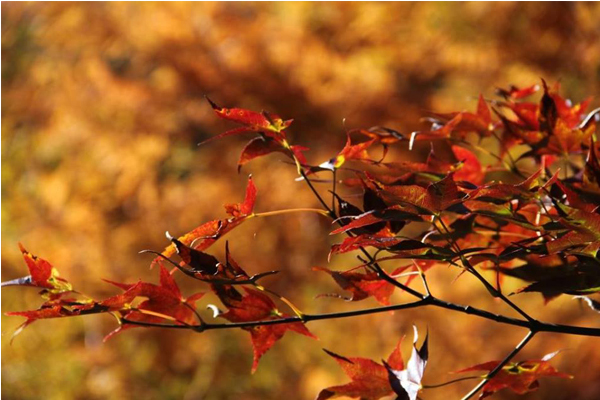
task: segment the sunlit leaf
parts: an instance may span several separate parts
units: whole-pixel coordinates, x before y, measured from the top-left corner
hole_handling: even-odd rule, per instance
[[[364,358],[356,357],[347,358],[327,350],[324,351],[335,359],[347,375],[352,381],[343,385],[329,387],[322,390],[317,397],[317,400],[324,400],[336,397],[343,396],[368,400],[376,400],[394,393],[388,379],[388,372],[384,366],[372,360]],[[387,364],[396,369],[403,369],[403,365],[400,347],[401,340],[388,358]]]
[[[518,394],[524,394],[538,389],[539,385],[538,378],[550,376],[564,378],[573,378],[568,374],[562,373],[556,370],[549,362],[558,352],[554,352],[546,355],[541,360],[532,360],[510,363],[506,365],[492,378],[484,385],[482,394],[479,398],[484,398],[490,396],[500,390],[507,388]],[[492,371],[501,362],[497,361],[490,361],[457,371],[457,373],[461,373],[475,371]]]

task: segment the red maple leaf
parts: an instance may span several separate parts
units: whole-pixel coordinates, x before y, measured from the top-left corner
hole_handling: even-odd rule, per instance
[[[489,136],[494,129],[494,126],[488,106],[481,93],[478,99],[477,111],[475,113],[463,111],[464,112],[455,112],[442,114],[440,113],[434,113],[433,115],[447,123],[441,128],[446,136],[453,132],[460,132],[464,133],[471,132],[476,132],[483,136]],[[429,133],[437,132],[436,130]],[[451,120],[453,124],[449,124]],[[423,135],[423,132],[418,135]]]
[[[248,142],[242,151],[238,163],[238,172],[241,170],[242,166],[252,160],[275,152],[279,152],[289,156],[293,159],[295,157],[302,164],[306,164],[306,159],[303,152],[309,150],[307,147],[295,145],[288,146],[289,148],[284,146],[275,140],[265,136],[261,136],[255,138]]]
[[[531,86],[523,88],[519,88],[513,85],[512,85],[507,89],[497,88],[497,94],[506,98],[519,99],[530,96],[536,92],[541,88],[536,84]]]
[[[58,271],[46,260],[38,257],[27,251],[20,242],[19,247],[29,271],[30,275],[20,278],[15,279],[10,281],[2,282],[2,287],[9,286],[31,286],[44,289],[41,293],[47,298],[55,298],[59,297],[63,294],[72,291],[72,287],[68,281],[60,277]]]
[[[453,169],[456,171],[453,177],[458,181],[465,181],[478,185],[484,182],[485,173],[476,155],[464,148],[459,146],[452,146],[452,150],[456,158],[461,164]]]
[[[291,125],[292,120],[285,121],[278,116],[264,111],[260,113],[240,108],[228,108],[220,107],[207,97],[206,98],[217,115],[222,118],[243,125],[243,127],[237,128],[223,133],[207,140],[203,143],[224,137],[251,132],[257,132],[262,133],[281,143],[285,142],[285,135],[284,130]]]
[[[355,160],[371,161],[368,154],[367,149],[379,140],[375,137],[368,141],[352,145],[350,134],[347,134],[347,140],[345,146],[339,154],[330,160],[320,165],[321,168],[333,170],[340,168],[346,161]]]
[[[399,243],[404,239],[393,237],[388,227],[375,234],[364,234],[352,237],[348,237],[340,244],[334,244],[331,248],[329,256],[330,258],[332,254],[340,253],[344,253],[356,250],[362,247],[367,247],[386,248]]]
[[[463,196],[454,182],[453,173],[451,173],[442,179],[429,185],[425,188],[417,185],[381,185],[383,192],[391,196],[403,204],[408,204],[417,207],[421,213],[428,214],[433,214],[438,213],[455,204],[460,203]]]
[[[257,190],[250,175],[248,182],[244,201],[241,203],[229,204],[225,205],[226,212],[233,218],[209,221],[201,225],[184,235],[177,238],[178,241],[197,250],[203,251],[209,247],[221,237],[233,229],[252,216],[257,193]],[[172,243],[162,252],[162,256],[169,257],[176,253],[176,245]],[[153,263],[158,262],[161,258],[159,257],[154,259]]]
[[[390,298],[394,291],[394,286],[380,277],[376,272],[368,272],[362,273],[351,270],[343,272],[341,271],[332,271],[326,268],[320,267],[312,267],[316,271],[322,271],[328,273],[342,289],[346,290],[352,293],[352,297],[344,297],[339,295],[329,294],[320,296],[333,296],[342,298],[349,301],[359,301],[372,296],[381,304],[386,305],[390,305]],[[393,276],[406,268],[401,268],[392,273]]]
[[[217,294],[228,308],[226,312],[217,315],[222,317],[232,322],[244,322],[269,320],[289,317],[289,315],[280,312],[273,301],[266,294],[254,289],[244,288],[246,294],[240,297],[232,296],[230,291],[218,291]],[[312,338],[316,338],[306,327],[302,322],[294,322],[280,324],[256,326],[243,328],[250,333],[253,347],[254,359],[253,357],[252,373],[256,372],[260,358],[289,330]],[[234,290],[234,293],[239,293]]]
[[[507,388],[518,394],[522,394],[536,390],[539,386],[538,378],[546,376],[551,376],[565,378],[573,378],[568,374],[559,372],[548,362],[559,352],[555,352],[546,355],[540,360],[531,360],[507,364],[492,378],[485,384],[480,398],[485,398],[502,389]],[[474,371],[492,371],[499,365],[500,361],[491,361],[469,367],[456,372],[460,373]]]
[[[205,293],[198,293],[184,299],[177,284],[167,269],[160,262],[160,284],[156,285],[151,283],[141,282],[134,284],[126,284],[106,281],[126,291],[121,297],[114,297],[99,304],[117,306],[122,302],[121,307],[125,306],[136,297],[143,297],[148,298],[133,309],[127,307],[120,310],[123,317],[127,320],[141,322],[161,323],[168,318],[177,324],[186,325],[191,325],[198,322],[195,312],[195,302],[202,297]],[[105,341],[122,331],[140,326],[133,324],[121,324],[119,327],[105,337]]]
[[[351,380],[348,384],[328,387],[320,392],[316,400],[325,400],[333,397],[344,396],[369,400],[376,400],[382,397],[392,394],[393,390],[389,381],[387,369],[382,365],[370,359],[359,357],[353,357],[347,358],[327,350],[323,350],[336,360]],[[388,358],[386,363],[393,368],[401,371],[404,367],[400,347],[402,340],[401,339]]]
[[[400,348],[402,338],[386,361],[382,361],[383,365],[369,359],[361,358],[347,358],[326,350],[325,351],[337,361],[347,375],[351,378],[351,382],[344,385],[335,386],[324,389],[317,395],[317,400],[325,400],[333,397],[344,396],[369,400],[375,400],[393,393],[397,394],[399,399],[416,400],[417,394],[421,387],[421,381],[428,358],[428,341],[427,336],[419,350],[416,346],[418,338],[417,328],[414,327],[413,351],[405,369]]]

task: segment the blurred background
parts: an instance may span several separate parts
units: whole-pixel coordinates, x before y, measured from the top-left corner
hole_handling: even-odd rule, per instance
[[[497,86],[538,84],[540,78],[562,82],[562,93],[576,101],[597,93],[600,86],[600,3],[384,3],[147,3],[2,3],[2,281],[22,276],[26,270],[17,246],[19,240],[33,253],[48,260],[79,290],[98,299],[118,292],[100,278],[129,282],[158,280],[156,270],[149,270],[150,257],[137,254],[142,249],[162,250],[168,243],[163,232],[178,236],[207,221],[225,216],[220,204],[241,201],[249,172],[253,174],[258,190],[257,211],[319,205],[304,185],[294,181],[295,171],[279,154],[257,159],[236,173],[237,159],[247,138],[229,138],[200,147],[195,144],[233,126],[215,116],[203,97],[206,93],[220,105],[270,111],[295,120],[290,130],[291,143],[309,146],[308,162],[321,163],[339,152],[345,141],[344,129],[384,125],[406,133],[423,127],[418,121],[427,110],[448,111],[474,109],[479,92],[491,98]],[[109,315],[36,322],[9,345],[11,334],[23,319],[2,316],[2,399],[312,399],[322,388],[348,381],[335,362],[320,349],[378,360],[387,356],[403,334],[411,335],[413,322],[430,332],[430,363],[423,382],[431,385],[455,378],[447,372],[504,356],[525,335],[521,330],[435,309],[311,323],[308,327],[321,339],[317,342],[290,332],[264,356],[256,374],[250,375],[252,355],[248,333],[240,331],[196,333],[136,329],[102,344],[102,337],[117,325]],[[357,304],[331,298],[313,299],[316,294],[339,291],[329,276],[310,270],[318,265],[340,270],[357,264],[353,255],[336,257],[327,265],[329,246],[341,238],[328,236],[330,224],[318,216],[297,214],[250,221],[228,235],[233,256],[250,273],[276,269],[283,272],[262,282],[310,313],[352,309],[377,305],[371,298]],[[600,355],[597,339],[541,334],[522,353],[522,359],[539,358],[552,351],[566,349],[553,363],[562,371],[575,374],[575,380],[544,379],[539,391],[521,398],[600,399]],[[466,276],[454,283],[455,273],[442,267],[431,271],[430,280],[435,294],[448,300],[480,306],[495,312],[512,313]],[[544,307],[541,296],[526,293],[515,299],[526,310],[547,321],[598,326],[598,317],[565,295]],[[9,288],[2,290],[2,311],[34,309],[41,303],[35,289]],[[421,393],[423,399],[457,398],[469,391],[473,381]],[[207,289],[177,277],[185,295]],[[222,258],[225,242],[218,241],[209,251]],[[199,304],[200,309],[217,300],[209,294]],[[522,286],[523,282],[507,280],[508,290]],[[499,393],[496,398],[516,398],[512,393]],[[407,299],[396,292],[393,302]],[[402,346],[407,357],[411,342]]]

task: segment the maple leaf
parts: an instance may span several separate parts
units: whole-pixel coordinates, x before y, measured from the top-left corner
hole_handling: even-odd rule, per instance
[[[71,302],[61,301],[48,301],[41,306],[40,309],[36,310],[9,312],[4,314],[8,316],[18,316],[25,317],[27,320],[16,329],[12,336],[11,341],[27,327],[39,319],[60,318],[81,315],[82,311],[89,310],[94,307],[94,304],[79,304]]]
[[[368,226],[371,227],[376,224],[381,224],[384,220],[376,216],[373,211],[369,211],[355,216],[351,216],[351,222],[347,222],[342,226],[336,229],[330,233],[331,235],[335,234],[344,233],[348,231],[352,231],[353,233],[362,234],[372,232],[371,229],[367,230],[360,230],[360,229]],[[381,230],[381,225],[377,225],[375,232]],[[343,222],[345,221],[342,217],[339,222]]]
[[[128,307],[121,310],[123,317],[130,321],[160,323],[167,317],[175,323],[185,325],[191,325],[198,321],[195,311],[195,302],[202,297],[205,293],[197,293],[187,298],[183,297],[179,287],[170,273],[160,262],[160,284],[156,285],[151,283],[141,282],[134,284],[125,284],[110,281],[106,281],[126,291],[122,298],[114,298],[104,302],[105,305],[116,302],[124,301],[123,305],[130,303],[132,298],[139,297],[148,298],[133,309]],[[103,339],[106,341],[122,331],[140,326],[133,324],[122,324]]]
[[[329,274],[341,288],[352,293],[352,297],[344,297],[339,295],[329,294],[318,296],[333,296],[342,298],[348,301],[359,301],[372,296],[380,303],[384,305],[389,305],[391,296],[394,290],[394,286],[380,277],[376,272],[371,272],[361,273],[352,271],[332,271],[326,268],[320,267],[313,267],[313,271],[322,271]],[[407,268],[401,268],[393,271],[392,276],[397,274]]]
[[[547,147],[538,151],[539,154],[545,153],[564,154],[579,152],[581,150],[582,144],[589,143],[594,131],[594,127],[589,127],[586,129],[572,128],[568,126],[566,121],[561,118],[558,118],[554,126],[552,134],[548,140]]]
[[[235,294],[233,297],[229,292],[222,291],[218,291],[217,294],[221,300],[228,308],[226,312],[216,314],[232,322],[241,322],[258,321],[283,318],[289,317],[289,315],[280,312],[273,301],[266,294],[254,289],[244,288],[246,294],[238,298]],[[316,338],[306,327],[302,322],[289,323],[270,325],[265,325],[243,328],[250,332],[254,356],[251,372],[254,373],[257,369],[260,358],[289,330],[316,339]]]
[[[538,379],[541,377],[550,376],[565,378],[573,378],[568,374],[558,372],[549,362],[559,351],[545,355],[541,360],[531,360],[519,362],[513,362],[506,365],[493,377],[483,386],[483,391],[480,398],[485,398],[502,389],[507,388],[518,394],[524,394],[538,389],[539,385]],[[493,371],[500,363],[500,361],[490,361],[457,371],[456,373],[461,373],[473,371]]]
[[[139,285],[135,285],[121,295],[117,295],[103,301],[99,302],[92,300],[80,300],[55,296],[41,305],[39,309],[34,310],[11,312],[6,313],[6,315],[13,316],[21,316],[26,318],[26,321],[16,329],[12,336],[11,341],[29,325],[40,319],[45,319],[71,317],[82,315],[118,311],[124,308],[128,308],[130,304],[136,296],[136,291]]]
[[[558,276],[553,276],[548,273],[541,275],[539,281],[515,291],[514,294],[529,292],[540,292],[543,296],[546,303],[558,296],[562,294],[583,295],[600,292],[600,274],[597,270],[597,264],[590,268],[581,267],[579,262],[577,267],[568,269]]]
[[[276,152],[282,153],[293,159],[296,158],[300,164],[306,164],[306,159],[303,152],[309,150],[307,147],[295,145],[292,145],[288,147],[282,146],[282,144],[271,138],[264,136],[259,136],[248,142],[242,151],[238,163],[238,171],[239,173],[243,165],[254,159]]]
[[[506,98],[511,98],[515,100],[530,96],[536,92],[540,89],[539,85],[535,84],[528,87],[523,88],[519,88],[513,85],[512,85],[507,89],[497,88],[496,92],[499,95]]]
[[[537,196],[539,191],[551,185],[556,179],[556,175],[547,182],[544,183],[542,179],[542,172],[541,168],[519,184],[514,185],[494,182],[481,186],[469,193],[469,199],[473,200],[490,202],[496,204],[506,203],[512,200],[529,200]]]
[[[332,170],[338,169],[347,161],[354,160],[371,161],[367,152],[367,149],[372,145],[377,142],[378,138],[374,138],[369,141],[352,145],[350,134],[347,134],[347,141],[341,152],[335,157],[319,166],[321,168]]]
[[[417,349],[416,344],[418,340],[418,332],[416,326],[413,326],[414,332],[413,347],[411,355],[405,369],[401,368],[397,368],[384,361],[384,365],[388,371],[388,375],[391,386],[399,399],[416,400],[418,393],[422,387],[421,382],[428,359],[429,354],[428,349],[428,336],[427,334],[421,348]]]
[[[408,139],[403,134],[393,129],[386,127],[377,126],[367,129],[361,129],[350,132],[357,132],[376,140],[380,143],[384,145],[388,145],[403,141]]]
[[[456,158],[460,163],[460,165],[453,168],[455,172],[453,177],[457,180],[467,181],[476,185],[479,185],[484,181],[485,173],[476,155],[470,151],[462,147],[453,145],[452,150]]]
[[[558,110],[554,98],[550,94],[546,82],[542,78],[544,93],[541,99],[540,104],[538,111],[538,125],[540,130],[551,135],[554,133],[554,128],[556,124],[558,117]]]
[[[558,188],[563,192],[566,197],[569,206],[575,208],[585,211],[589,212],[593,212],[597,208],[596,204],[589,203],[583,200],[575,191],[570,188],[564,183],[559,180],[558,179],[555,183]]]
[[[589,97],[580,103],[574,104],[569,100],[565,99],[558,94],[558,84],[555,89],[548,94],[551,97],[555,104],[559,118],[562,119],[569,128],[573,128],[579,125],[583,118],[583,115],[591,102],[592,98]]]
[[[417,185],[401,185],[397,186],[387,185],[382,185],[383,191],[391,195],[399,202],[417,207],[420,213],[427,214],[436,214],[448,208],[461,202],[464,195],[458,188],[453,178],[453,172],[442,179],[429,185],[425,188]]]
[[[377,233],[386,227],[386,222],[374,215],[374,212],[387,208],[385,204],[371,189],[366,188],[363,198],[364,207],[367,211],[363,213],[361,209],[346,201],[334,193],[334,195],[338,202],[339,217],[336,221],[342,226],[330,233],[335,234],[350,231],[355,234],[359,235],[367,233]]]
[[[524,155],[537,155],[554,154],[563,155],[580,151],[582,146],[588,144],[594,132],[594,127],[589,125],[579,125],[583,118],[583,114],[592,99],[587,99],[579,104],[573,105],[570,101],[563,98],[556,92],[560,86],[556,85],[551,91],[544,80],[542,80],[544,92],[539,104],[510,102],[506,103],[500,103],[501,106],[509,108],[517,117],[517,121],[512,121],[501,115],[499,116],[508,134],[513,135],[531,146],[532,150]]]
[[[13,335],[13,339],[28,326],[39,319],[59,318],[116,311],[121,309],[135,298],[135,294],[130,290],[123,294],[99,302],[89,299],[68,298],[64,297],[70,293],[77,295],[77,292],[73,292],[71,285],[65,280],[59,277],[55,268],[47,261],[31,254],[20,244],[19,245],[22,253],[31,275],[8,282],[3,282],[1,286],[32,286],[42,288],[41,296],[47,300],[36,310],[9,312],[5,315],[26,317],[26,321],[16,329]]]
[[[243,125],[243,127],[231,130],[210,138],[200,144],[203,144],[213,140],[229,136],[252,132],[262,133],[282,144],[285,142],[285,134],[284,130],[291,125],[292,120],[285,121],[278,116],[264,111],[261,113],[239,108],[228,108],[220,107],[207,97],[206,98],[217,115],[222,118]]]
[[[447,122],[451,121],[459,115],[461,116],[453,124],[451,128],[446,128],[449,130],[448,134],[453,131],[466,133],[469,132],[475,132],[483,136],[489,136],[494,129],[494,126],[489,109],[482,95],[480,93],[478,100],[477,110],[476,113],[466,112],[467,111],[442,114],[438,113],[433,113],[434,116]]]
[[[347,238],[340,244],[336,244],[331,247],[330,254],[340,253],[344,253],[356,250],[362,247],[367,247],[369,246],[379,248],[385,248],[390,247],[401,242],[403,239],[390,236],[388,228],[384,228],[384,230],[376,234],[365,234]]]
[[[547,243],[547,248],[549,253],[556,253],[574,247],[580,247],[585,246],[600,240],[600,214],[583,210],[573,208],[562,205],[560,208],[566,213],[566,218],[559,221],[568,229],[566,233],[560,237]]]
[[[286,155],[296,162],[299,169],[301,164],[305,164],[306,160],[303,154],[308,148],[296,145],[290,146],[286,139],[285,131],[291,124],[293,120],[282,120],[279,116],[264,111],[260,113],[244,109],[236,108],[224,108],[217,105],[207,97],[206,98],[212,108],[219,117],[235,122],[244,126],[230,130],[199,143],[199,145],[224,137],[254,132],[262,136],[253,139],[247,143],[242,151],[238,164],[238,174],[242,166],[253,159],[275,152],[280,152]]]
[[[460,112],[455,114],[449,121],[442,125],[436,122],[433,126],[431,130],[425,131],[416,131],[411,134],[411,138],[409,144],[409,149],[412,149],[414,140],[429,140],[449,138],[456,129],[460,124],[463,118],[464,113]]]
[[[38,257],[27,251],[20,242],[19,247],[29,271],[30,275],[9,281],[2,282],[1,286],[31,286],[44,289],[41,293],[46,297],[52,298],[68,292],[72,291],[72,287],[69,282],[59,276],[58,271],[46,260]]]
[[[186,234],[177,238],[177,240],[185,245],[201,251],[205,250],[220,238],[249,218],[253,217],[253,210],[256,199],[257,191],[251,176],[249,176],[246,191],[245,198],[242,203],[229,204],[225,205],[226,212],[232,216],[228,219],[215,220],[204,223]],[[177,249],[175,243],[171,243],[161,254],[165,257],[169,257],[176,253]],[[154,259],[153,264],[157,262],[162,258],[158,257]]]
[[[130,304],[139,293],[141,282],[131,286],[125,293],[111,297],[105,300],[99,302],[92,300],[79,300],[71,298],[57,298],[49,300],[42,304],[40,308],[36,310],[9,312],[5,315],[16,316],[21,316],[28,319],[13,333],[13,338],[18,334],[26,327],[32,323],[40,319],[45,319],[69,317],[77,316],[87,314],[93,314],[117,311],[130,308]]]
[[[355,357],[347,358],[332,352],[328,350],[324,349],[325,352],[336,360],[351,380],[349,383],[342,385],[329,387],[322,390],[317,396],[316,400],[324,400],[335,397],[344,396],[369,400],[376,400],[382,397],[392,394],[393,390],[389,382],[387,369],[382,365],[372,360],[359,357]],[[401,370],[404,366],[400,348],[402,338],[387,359],[387,364],[393,368]]]
[[[186,264],[190,267],[192,272],[197,273],[203,276],[206,275],[215,275],[218,271],[219,261],[213,256],[185,245],[177,239],[171,237],[171,240],[175,246],[177,253],[185,264]]]
[[[598,193],[600,193],[600,162],[598,159],[595,142],[592,140],[588,153],[584,170],[583,177],[582,188],[587,191]]]

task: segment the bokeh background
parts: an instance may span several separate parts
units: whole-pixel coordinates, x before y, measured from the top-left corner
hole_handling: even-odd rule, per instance
[[[336,154],[343,145],[345,128],[385,125],[406,133],[421,128],[419,120],[426,110],[451,111],[474,108],[476,95],[493,96],[495,86],[534,84],[542,77],[551,82],[561,80],[563,93],[577,102],[600,88],[600,3],[415,3],[2,3],[2,280],[17,278],[26,271],[16,243],[51,261],[80,291],[100,298],[117,292],[100,278],[122,281],[156,280],[156,270],[148,270],[150,258],[136,253],[143,249],[161,250],[167,243],[165,230],[179,236],[205,221],[223,216],[221,204],[242,200],[247,174],[253,173],[259,192],[258,211],[318,205],[308,189],[294,179],[294,168],[275,155],[256,160],[236,174],[236,163],[245,139],[231,138],[200,147],[195,144],[232,126],[214,115],[202,96],[208,94],[221,105],[270,110],[295,121],[290,131],[292,142],[310,147],[309,161],[319,163]],[[455,377],[447,373],[479,362],[502,358],[525,334],[520,330],[430,308],[406,312],[309,324],[319,342],[290,333],[263,357],[257,373],[249,375],[252,356],[248,333],[237,331],[195,333],[137,329],[102,344],[102,337],[116,326],[110,315],[36,322],[10,344],[10,335],[22,319],[2,316],[2,398],[16,399],[311,399],[324,387],[348,381],[335,362],[321,351],[323,347],[344,355],[380,359],[386,357],[403,334],[411,335],[413,322],[431,334],[431,358],[424,381],[432,385]],[[291,215],[250,221],[228,235],[233,255],[251,273],[275,269],[283,272],[263,281],[310,313],[374,306],[372,299],[357,304],[313,296],[338,289],[327,275],[310,271],[312,266],[327,265],[328,247],[339,238],[328,236],[330,224],[313,215]],[[538,358],[553,350],[566,349],[555,361],[560,370],[574,374],[575,380],[544,380],[539,391],[522,398],[600,399],[600,347],[596,339],[540,334],[522,353],[522,358]],[[429,274],[436,296],[511,314],[467,276],[453,283],[454,272],[440,267]],[[540,295],[526,294],[516,299],[520,305],[543,320],[598,326],[598,317],[566,296],[544,306]],[[40,303],[35,289],[2,289],[2,311],[33,309]],[[458,398],[473,386],[472,381],[421,393],[424,399]],[[354,265],[355,258],[335,257],[328,267],[340,269]],[[178,279],[186,294],[199,290],[196,283]],[[218,242],[210,252],[222,257],[224,242]],[[207,295],[200,303],[201,308],[217,299]],[[510,393],[499,393],[496,398],[516,398]],[[509,290],[523,284],[509,279]],[[407,300],[397,293],[393,301]],[[408,339],[402,349],[409,355]]]

